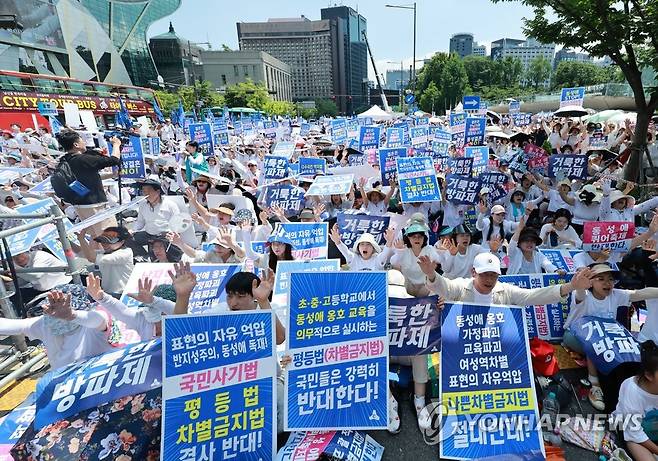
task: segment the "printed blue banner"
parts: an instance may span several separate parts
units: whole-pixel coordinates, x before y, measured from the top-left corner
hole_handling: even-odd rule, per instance
[[[408,121],[401,121],[403,122],[398,122],[393,124],[393,128],[402,128],[403,132],[404,146],[410,145],[410,122]]]
[[[391,179],[397,179],[397,164],[396,159],[399,158],[406,157],[407,153],[407,148],[383,148],[378,150],[380,170],[382,181],[382,185],[389,186]]]
[[[406,158],[397,158],[398,180],[400,191],[400,198],[402,203],[422,202],[441,201],[441,195],[432,158],[430,157],[408,157]]]
[[[314,432],[295,432],[290,435],[286,444],[277,454],[276,461],[294,461],[328,459],[335,461],[380,461],[382,457],[384,448],[366,433],[357,431],[344,430],[342,431]]]
[[[545,456],[535,394],[533,374],[531,370],[528,334],[525,325],[523,309],[515,306],[489,306],[456,303],[446,304],[442,312],[442,341],[440,383],[441,406],[440,459],[479,459],[507,455],[533,455],[544,460]]]
[[[306,157],[301,157],[299,160],[299,165],[300,169],[299,173],[303,176],[308,176],[312,177],[319,173],[326,174],[326,161],[324,158]]]
[[[584,87],[579,87],[575,88],[562,88],[561,92],[560,101],[560,107],[569,106],[582,106],[584,101],[585,89]]]
[[[353,249],[353,246],[357,239],[364,233],[370,233],[378,244],[385,245],[384,233],[389,226],[390,220],[390,216],[378,216],[362,214],[358,214],[338,213],[337,218],[337,223],[340,232],[341,240],[349,249]]]
[[[472,176],[473,165],[474,159],[472,158],[460,157],[455,158],[448,158],[448,165],[451,174],[461,176]]]
[[[351,190],[354,178],[354,174],[346,174],[344,175],[336,175],[320,176],[316,177],[306,193],[307,196],[343,195],[348,194]]]
[[[156,137],[148,137],[146,138],[140,138],[142,146],[142,150],[145,155],[155,156],[156,157],[161,155],[161,149],[160,138]]]
[[[514,120],[514,124],[517,126],[527,126],[531,124],[532,118],[532,114],[530,113],[514,113],[510,115],[512,115],[512,119]]]
[[[289,311],[287,339],[292,361],[286,369],[285,430],[383,429],[387,427],[388,404],[387,309],[387,284],[385,272],[317,272],[313,273],[291,273],[290,278]]]
[[[8,414],[0,419],[0,461],[11,461],[14,459],[10,453],[11,450],[34,420],[36,412],[35,396],[32,392],[22,403]]]
[[[338,145],[342,144],[346,144],[348,135],[347,132],[347,124],[345,119],[331,120],[331,138],[333,142]]]
[[[508,110],[510,114],[516,113],[520,111],[520,102],[518,101],[510,101],[508,105]],[[506,122],[509,123],[509,120]]]
[[[484,144],[484,138],[486,126],[486,118],[482,117],[467,117],[465,123],[465,144],[473,146],[479,146]]]
[[[267,207],[278,206],[284,210],[286,217],[296,216],[301,210],[305,192],[302,188],[290,185],[275,185],[266,187],[265,192],[265,203]]]
[[[213,135],[211,125],[208,123],[193,123],[189,125],[190,139],[199,143],[199,152],[202,152],[204,156],[208,156],[214,154]]]
[[[615,320],[589,316],[585,316],[576,320],[570,325],[569,330],[580,342],[586,355],[593,363],[598,371],[604,374],[608,374],[621,364],[631,362],[640,362],[640,345],[629,331]]]
[[[388,322],[389,356],[408,356],[430,354],[441,350],[441,316],[437,304],[438,296],[421,298],[389,298]]]
[[[588,174],[587,167],[587,155],[572,155],[551,155],[549,158],[549,162],[548,177],[553,178],[586,179]]]
[[[452,138],[452,134],[446,131],[442,130],[435,130],[432,142],[432,149],[435,154],[440,156],[444,156],[448,155],[449,148]]]
[[[476,110],[480,109],[481,97],[479,96],[465,96],[467,95],[463,96],[462,104],[464,109],[467,110]]]
[[[528,334],[530,338],[535,337],[549,341],[562,339],[564,335],[564,324],[571,308],[571,297],[567,296],[557,304],[525,306],[526,321],[528,329]],[[572,279],[572,274],[558,275],[560,274],[518,274],[516,275],[506,275],[499,277],[499,282],[509,283],[525,289],[541,288],[558,284],[568,283]]]
[[[420,117],[422,118],[418,118],[415,120],[415,124],[418,126],[428,126],[430,122],[428,117]]]
[[[281,157],[285,157],[286,159],[290,159],[294,152],[295,148],[295,142],[284,141],[286,142],[277,142],[272,151],[273,156]]]
[[[226,301],[226,294],[225,287],[228,280],[236,273],[242,271],[242,266],[238,264],[214,264],[192,263],[191,268],[197,279],[197,284],[192,292],[188,306],[188,313],[202,313],[219,309]],[[136,308],[141,304],[127,294],[138,292],[138,281],[145,277],[151,278],[155,287],[162,284],[171,284],[171,279],[167,272],[174,270],[173,263],[139,263],[135,265],[120,299],[127,307]]]
[[[579,250],[553,249],[538,249],[542,254],[547,257],[548,260],[559,269],[563,270],[567,272],[576,272],[576,266],[573,259],[574,255],[583,252]]]
[[[147,138],[141,138],[136,136],[130,136],[130,142],[121,148],[121,169],[120,173],[122,178],[131,179],[143,179],[146,177],[145,166],[144,153],[142,149],[142,139],[146,140],[148,142]]]
[[[359,117],[357,120],[360,125],[364,126],[368,126],[373,125],[373,118],[371,117]]]
[[[28,251],[36,243],[37,239],[46,235],[56,227],[53,225],[47,225],[32,229],[8,236],[6,240],[11,253],[14,256]],[[16,207],[15,211],[21,214],[50,214],[50,207],[55,205],[54,201],[50,198],[36,201],[36,202]]]
[[[263,163],[263,175],[267,183],[273,182],[288,177],[288,159],[285,157],[269,156],[265,156]]]
[[[481,184],[478,178],[467,177],[450,174],[446,176],[447,189],[446,187],[446,199],[452,203],[457,204],[469,204],[473,205],[478,203],[478,196],[481,188]]]
[[[334,272],[340,270],[340,259],[319,259],[317,260],[295,261],[279,261],[277,264],[277,270],[275,274],[275,284],[272,297],[272,302],[282,306],[288,306],[288,301],[290,274],[294,272]]]
[[[412,127],[410,130],[411,145],[416,149],[424,149],[428,147],[428,130],[426,126],[419,126],[417,127]]]
[[[404,140],[404,128],[388,128],[386,131],[386,148],[396,148],[403,147],[405,143]]]
[[[311,125],[309,124],[311,123],[302,123],[300,126],[300,136],[306,136],[309,134]]]
[[[272,311],[240,312],[216,315],[166,316],[163,323],[164,356],[161,460],[166,461],[213,459],[235,459],[255,461],[273,458],[276,450],[276,383],[277,369],[275,353],[275,325]]]
[[[608,145],[609,136],[605,135],[605,137],[602,132],[596,132],[589,136],[589,150],[605,149]]]
[[[276,139],[276,122],[268,120],[264,120],[266,121],[263,121],[263,132],[266,138],[269,139]]]
[[[289,222],[287,223],[277,223],[272,233],[274,235],[284,235],[292,241],[293,250],[292,252],[295,259],[317,259],[326,258],[328,253],[328,222],[308,223],[297,223]]]
[[[478,176],[482,187],[486,187],[490,190],[487,194],[487,201],[488,205],[491,205],[507,196],[507,185],[509,181],[509,177],[505,173],[491,172],[485,172]]]
[[[473,165],[471,173],[474,176],[478,176],[486,171],[488,167],[489,155],[489,147],[485,146],[478,146],[474,147],[468,146],[465,149],[465,157],[469,158],[473,158]]]
[[[162,372],[162,342],[158,338],[152,340],[130,345],[123,348],[63,367],[49,372],[37,381],[36,396],[36,409],[35,428],[39,429],[54,422],[61,420],[85,410],[102,405],[122,397],[142,393],[161,386]]]
[[[360,132],[359,130],[358,121],[355,119],[348,119],[346,122],[347,132],[347,136],[349,140],[358,140]]]
[[[452,134],[464,133],[466,126],[466,114],[462,112],[463,113],[451,113],[449,117],[449,124]]]
[[[234,122],[233,123],[233,127],[234,133],[237,137],[238,136],[243,133],[244,129],[243,124],[241,121],[236,121]]]

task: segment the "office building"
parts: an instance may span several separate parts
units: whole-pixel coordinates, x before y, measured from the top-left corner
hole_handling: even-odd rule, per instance
[[[458,54],[462,58],[469,55],[473,54],[474,38],[473,34],[467,33],[460,33],[452,36],[450,39],[449,49],[450,53],[454,53]]]
[[[149,48],[155,64],[158,73],[162,78],[165,84],[182,85],[191,85],[196,78],[197,82],[200,76],[194,71],[201,63],[201,54],[202,48],[193,44],[188,40],[177,35],[171,21],[168,32],[152,37],[149,42]]]
[[[475,44],[473,47],[473,55],[476,56],[486,57],[487,55],[486,45],[479,45]]]
[[[224,90],[229,86],[244,82],[248,80],[265,85],[273,99],[281,101],[292,101],[291,67],[263,51],[215,51],[209,50],[201,52],[201,57],[204,80],[209,80],[217,89]]]
[[[560,62],[586,62],[593,63],[594,61],[590,55],[586,53],[579,53],[572,51],[567,48],[563,48],[555,54],[554,63],[554,70]]]
[[[407,70],[401,70],[387,70],[386,73],[385,82],[384,88],[392,90],[398,90],[406,88],[409,83],[410,77],[410,72]]]
[[[156,80],[157,74],[147,44],[146,31],[152,23],[172,13],[180,6],[181,0],[147,0],[130,2],[115,0],[22,0],[0,2],[0,15],[15,15],[17,22],[23,26],[22,30],[0,30],[0,69],[71,77],[85,80],[104,81],[124,84],[147,85],[149,81]]]
[[[336,26],[329,20],[323,20],[313,21],[303,16],[299,18],[270,19],[266,22],[248,23],[237,23],[237,31],[240,50],[245,51],[263,51],[290,66],[290,70],[292,77],[292,99],[298,101],[320,99],[329,99],[334,93],[333,63],[332,52],[332,37],[337,33],[331,28]]]
[[[503,47],[500,51],[500,58],[510,57],[517,59],[521,62],[523,69],[524,75],[533,60],[538,57],[542,57],[546,59],[551,63],[553,62],[555,54],[555,44],[545,44],[538,42],[536,39],[530,38],[516,46],[511,46]],[[550,80],[546,80],[543,85],[548,85]]]
[[[508,38],[502,38],[491,43],[490,57],[494,60],[502,58],[502,53],[504,49],[513,48],[517,47],[525,42],[525,40],[516,39]]]
[[[349,6],[338,6],[321,9],[321,19],[332,21],[332,30],[335,34],[332,38],[332,57],[333,63],[332,68],[334,93],[339,111],[348,114],[352,114],[356,108],[361,108],[367,104],[367,65],[368,61],[367,48],[363,34],[367,32],[367,23],[365,18]]]

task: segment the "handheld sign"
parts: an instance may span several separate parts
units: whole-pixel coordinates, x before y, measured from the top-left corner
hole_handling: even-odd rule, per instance
[[[474,176],[472,173],[473,169],[473,165],[474,159],[471,157],[460,157],[456,158],[448,158],[448,165],[451,174],[455,175],[464,176]]]
[[[319,173],[324,174],[326,173],[326,159],[322,158],[306,157],[301,157],[299,160],[299,168],[300,166],[299,174],[302,176],[308,176],[312,177]]]
[[[276,451],[276,387],[277,365],[275,353],[275,321],[273,311],[240,312],[216,315],[165,316],[163,323],[164,365],[163,372],[162,438],[161,455],[163,461],[178,461],[182,459],[234,459],[256,461],[273,458]],[[187,458],[190,452],[197,453],[193,458]]]
[[[338,145],[342,144],[346,144],[348,135],[347,128],[347,124],[345,119],[340,119],[336,120],[331,120],[331,138],[334,143]]]
[[[34,401],[35,397],[33,392],[17,407],[8,414],[0,419],[0,461],[12,461],[13,458],[10,453],[13,447],[18,443],[20,439],[30,426],[34,419],[36,414],[36,406]]]
[[[452,138],[452,134],[444,130],[435,130],[432,142],[432,149],[435,154],[441,156],[447,156],[449,148]]]
[[[560,108],[567,106],[582,106],[584,101],[585,89],[584,87],[579,87],[575,88],[562,88],[561,92],[560,101]]]
[[[570,179],[586,179],[588,174],[587,167],[587,155],[572,155],[552,155],[549,157],[548,174],[549,178],[555,178],[560,174]]]
[[[191,123],[189,126],[190,137],[192,141],[196,141],[199,145],[199,152],[203,153],[204,156],[211,156],[214,152],[213,135],[211,125],[208,123]]]
[[[265,190],[265,204],[269,207],[279,207],[284,210],[286,217],[296,216],[301,210],[305,191],[302,188],[290,185],[281,185],[268,186]]]
[[[440,201],[441,197],[433,162],[431,157],[405,157],[396,159],[401,202],[406,203],[421,202]]]
[[[130,136],[130,142],[126,145],[122,146],[121,151],[121,168],[120,173],[123,178],[142,179],[146,178],[144,155],[142,148],[142,143],[140,138],[136,136]]]
[[[407,152],[407,148],[392,148],[390,149],[379,149],[379,162],[382,181],[382,185],[389,186],[391,179],[397,179],[397,166],[396,159],[399,158],[406,157]]]
[[[589,136],[589,150],[596,150],[603,149],[607,148],[609,136],[605,135],[601,132],[596,132]]]
[[[490,205],[504,198],[507,194],[507,185],[509,181],[509,178],[506,174],[497,172],[488,172],[482,173],[478,176],[482,187],[487,187],[489,191],[487,195],[488,205]]]
[[[344,175],[339,175],[321,176],[317,176],[305,194],[308,196],[332,195],[337,194],[348,194],[352,186],[354,178],[354,174],[348,174]]]
[[[263,164],[263,174],[266,183],[270,183],[286,178],[288,175],[288,159],[285,157],[269,156],[265,156]]]
[[[554,249],[538,249],[557,269],[566,271],[567,272],[576,272],[576,266],[572,257],[581,252],[580,250]]]
[[[360,126],[359,129],[359,151],[365,151],[369,149],[378,149],[380,144],[381,127],[367,126]]]
[[[472,158],[473,162],[471,174],[474,176],[477,176],[486,171],[488,166],[489,154],[489,146],[475,146],[477,147],[466,146],[464,154],[466,158]]]
[[[440,350],[441,346],[441,320],[440,312],[437,307],[437,296],[421,298],[389,298],[388,322],[389,342],[389,356],[407,356],[431,354]]]
[[[465,144],[473,146],[478,146],[484,144],[484,138],[486,126],[486,118],[482,117],[467,117],[465,123]]]
[[[515,100],[514,101],[510,101],[508,105],[508,110],[510,114],[518,113],[520,110],[520,102]],[[509,123],[509,119],[508,122],[506,123]]]
[[[634,236],[635,232],[635,225],[631,222],[613,222],[591,221],[585,221],[584,226],[582,240],[583,241],[582,248],[586,251],[600,251],[604,250],[619,251],[629,251],[630,247],[630,243]]]
[[[272,296],[272,302],[280,306],[288,307],[288,301],[290,274],[293,272],[335,272],[340,270],[340,259],[316,259],[318,260],[294,261],[279,261],[277,264],[277,270],[275,274],[275,283]]]
[[[289,159],[293,155],[295,148],[295,142],[277,142],[272,151],[272,156],[283,157]]]
[[[384,448],[366,433],[349,430],[317,432],[309,432],[301,431],[292,433],[284,446],[278,453],[275,461],[295,461],[329,459],[333,461],[381,461]]]
[[[607,374],[623,363],[634,362],[641,362],[639,344],[630,332],[615,320],[590,316],[585,316],[574,321],[569,329],[580,342],[586,355],[601,373]]]
[[[428,146],[428,130],[426,126],[418,126],[416,127],[411,127],[410,132],[411,144],[414,149],[426,149]]]
[[[363,233],[370,233],[378,244],[384,245],[384,233],[389,226],[390,220],[390,216],[378,216],[362,214],[338,213],[337,218],[337,222],[340,233],[341,240],[348,248],[352,249],[355,242]]]
[[[283,235],[291,240],[293,249],[292,253],[295,259],[300,260],[326,258],[328,253],[328,222],[308,222],[304,223],[300,222],[285,222],[283,223],[277,223],[271,235]]]
[[[514,306],[489,306],[455,303],[446,304],[442,312],[442,340],[440,382],[441,406],[440,459],[478,459],[508,455],[521,455],[544,459],[545,455],[539,420],[525,319],[524,309]]]
[[[404,128],[388,128],[386,132],[386,148],[396,148],[403,147],[405,143],[404,140]]]
[[[356,272],[294,273],[290,274],[290,309],[287,333],[287,341],[292,361],[286,368],[286,388],[284,414],[285,430],[386,429],[388,422],[388,416],[387,284],[385,272]]]
[[[478,196],[481,186],[479,179],[449,174],[446,178],[447,187],[446,190],[446,199],[453,204],[468,204],[472,205],[478,203]]]

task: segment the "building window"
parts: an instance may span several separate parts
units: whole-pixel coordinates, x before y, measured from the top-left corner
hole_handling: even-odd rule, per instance
[[[245,77],[248,77],[249,75],[248,67],[247,65],[243,65],[243,72]]]
[[[234,76],[237,77],[239,76],[239,69],[238,65],[235,65],[233,66],[234,70]]]
[[[222,84],[225,85],[227,84],[227,78],[225,74],[222,74],[221,76]]]

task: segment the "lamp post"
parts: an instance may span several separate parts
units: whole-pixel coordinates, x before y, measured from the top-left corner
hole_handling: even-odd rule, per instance
[[[391,8],[397,8],[402,9],[413,10],[413,65],[412,80],[411,84],[414,91],[415,89],[415,80],[416,74],[415,70],[416,54],[416,30],[417,26],[416,15],[416,1],[412,4],[402,5],[392,5],[388,4],[384,7]]]

